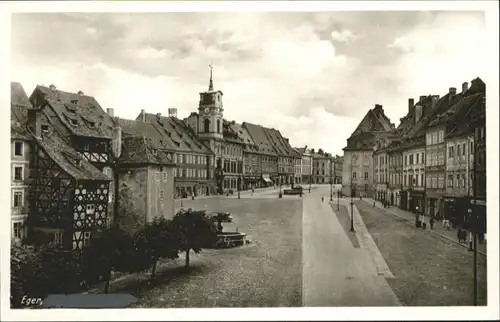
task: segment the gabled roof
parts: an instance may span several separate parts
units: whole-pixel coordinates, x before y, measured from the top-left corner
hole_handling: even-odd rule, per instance
[[[38,107],[42,104],[49,104],[55,112],[58,117],[65,126],[73,135],[111,139],[113,134],[113,123],[111,119],[105,112],[94,97],[82,94],[72,93],[50,88],[44,86],[38,85],[30,97],[31,102]]]
[[[42,138],[34,138],[34,139],[49,157],[69,175],[77,180],[88,180],[111,181],[111,179],[100,171],[84,158],[65,141],[57,131],[56,129],[52,129],[47,133],[43,133]]]
[[[123,139],[123,146],[121,158],[121,162],[127,164],[152,164],[159,165],[174,166],[175,164],[172,160],[172,153],[159,148],[158,144],[153,140],[148,138],[144,135],[139,135],[135,136],[128,136]]]
[[[234,121],[230,122],[228,122],[228,127],[238,138],[238,142],[245,145],[245,151],[250,153],[252,152],[256,152],[258,151],[258,147],[245,127],[238,123]]]
[[[164,138],[165,135],[161,133],[161,129],[157,126],[152,123],[139,121],[140,120],[132,120],[120,118],[115,118],[121,128],[123,138],[132,137],[138,137],[136,136],[144,137],[153,141],[158,149],[175,149],[174,143]],[[171,143],[170,145],[167,143]]]
[[[265,132],[264,128],[259,125],[252,124],[245,122],[241,125],[246,128],[253,140],[258,147],[260,153],[268,155],[276,156],[276,153],[273,147],[269,141]]]
[[[20,83],[16,82],[11,82],[11,106],[13,105],[21,107],[29,108],[33,107],[24,89]]]
[[[246,144],[240,136],[237,130],[235,121],[231,121],[231,122],[225,119],[223,119],[223,134],[224,140],[235,143],[240,144]]]
[[[377,135],[381,136],[389,135],[397,130],[385,114],[382,106],[377,104],[375,108],[371,109],[367,112],[362,120],[358,125],[356,129],[347,140],[347,146],[342,150],[367,150],[372,149]]]
[[[27,95],[20,83],[12,82],[11,85],[11,139],[28,140],[30,137],[26,128],[27,116],[27,109],[32,107]]]
[[[293,149],[290,145],[288,141],[281,134],[279,130],[262,127],[268,139],[276,153],[281,156],[294,157],[300,156]]]
[[[170,117],[160,116],[153,114],[145,113],[145,121],[153,124],[160,132],[166,145],[179,152],[189,152],[205,154],[212,154],[212,151],[205,145],[201,142],[191,128],[183,121],[175,117]],[[140,119],[140,114],[136,119]]]

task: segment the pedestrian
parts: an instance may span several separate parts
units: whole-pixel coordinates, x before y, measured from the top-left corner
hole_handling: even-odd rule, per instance
[[[321,201],[323,202],[324,201],[324,197],[321,197]]]
[[[375,207],[376,206],[375,201],[374,199],[373,203],[373,207]]]
[[[434,227],[434,217],[431,217],[430,222],[430,229],[433,229]]]

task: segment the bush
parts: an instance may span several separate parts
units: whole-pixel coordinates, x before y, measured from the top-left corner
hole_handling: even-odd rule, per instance
[[[11,303],[12,307],[20,307],[22,297],[26,295],[30,297],[45,297],[52,293],[71,293],[78,292],[81,288],[82,275],[81,274],[79,253],[66,250],[50,245],[41,247],[37,249],[30,246],[13,246],[11,249]]]

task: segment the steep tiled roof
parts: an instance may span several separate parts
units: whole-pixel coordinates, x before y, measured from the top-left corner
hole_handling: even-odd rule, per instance
[[[238,142],[240,142],[245,145],[245,151],[248,152],[256,152],[258,151],[258,147],[256,143],[255,143],[247,129],[240,124],[236,122],[232,121],[233,122],[228,122],[228,126],[234,134],[235,133],[238,137]]]
[[[157,127],[162,135],[166,145],[173,148],[173,150],[181,152],[190,152],[206,154],[212,154],[211,150],[201,142],[191,128],[183,121],[175,117],[165,117],[147,113],[145,117],[146,122],[152,123],[156,127]],[[137,119],[141,117],[139,115]]]
[[[158,143],[153,140],[148,138],[144,135],[139,135],[135,136],[128,136],[123,139],[123,149],[121,159],[123,163],[130,164],[146,164],[169,165],[175,165],[172,160],[172,154],[165,150],[160,149]]]
[[[229,121],[225,119],[223,119],[223,136],[225,140],[231,142],[240,144],[244,144],[244,142],[238,133],[236,127],[235,128],[236,123],[233,121]]]
[[[31,108],[31,104],[26,93],[23,88],[21,84],[13,82],[11,84],[11,138],[13,139],[28,140],[29,138],[28,132],[26,127],[27,115],[27,109]]]
[[[246,128],[253,140],[259,148],[259,152],[263,154],[271,155],[276,156],[276,153],[268,139],[266,134],[264,128],[258,125],[253,124],[244,122],[242,126]]]
[[[48,133],[43,133],[42,138],[35,138],[36,142],[40,145],[47,155],[67,173],[76,180],[95,180],[110,181],[110,178],[104,174],[86,160],[65,141],[57,131],[51,131]]]
[[[358,125],[356,129],[347,140],[347,145],[343,150],[363,150],[372,149],[377,136],[384,136],[396,131],[396,129],[385,114],[382,105],[376,105],[375,108],[371,109],[367,112],[362,120]]]
[[[27,95],[24,89],[20,83],[16,82],[11,82],[11,105],[13,105],[28,108],[32,107],[32,104],[31,104]]]
[[[296,150],[301,154],[304,154],[306,152],[306,148],[293,148]]]
[[[153,141],[158,149],[174,149],[174,144],[168,145],[169,141],[165,139],[163,134],[161,133],[161,129],[153,124],[148,122],[144,122],[136,120],[131,120],[119,118],[116,118],[121,128],[123,138],[132,137],[142,136]]]
[[[94,97],[81,94],[67,92],[38,85],[30,97],[30,101],[37,107],[44,103],[48,103],[53,109],[61,121],[70,132],[75,135],[93,137],[106,138],[111,139],[113,134],[113,123],[109,117],[95,99]]]
[[[269,141],[278,155],[292,157],[298,157],[299,155],[293,149],[288,142],[281,134],[279,130],[262,127],[264,131],[267,136]]]

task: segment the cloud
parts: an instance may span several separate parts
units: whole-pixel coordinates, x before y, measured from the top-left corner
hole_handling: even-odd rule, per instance
[[[214,63],[214,86],[224,92],[225,117],[231,120],[252,122],[279,129],[296,146],[308,145],[334,153],[340,153],[350,135],[366,112],[376,104],[382,104],[393,123],[407,112],[407,98],[432,93],[444,93],[448,88],[481,75],[487,66],[484,57],[483,16],[475,12],[335,12],[303,13],[299,12],[239,13],[208,13],[133,13],[13,14],[12,19],[12,79],[22,83],[29,93],[36,84],[54,84],[63,90],[84,92],[97,98],[104,108],[113,107],[117,116],[133,118],[143,109],[152,113],[166,113],[169,107],[177,107],[181,118],[198,109],[199,92],[208,89],[208,64]]]
[[[331,34],[331,38],[333,41],[344,42],[349,42],[357,38],[350,30],[343,30],[341,31],[332,31]]]

